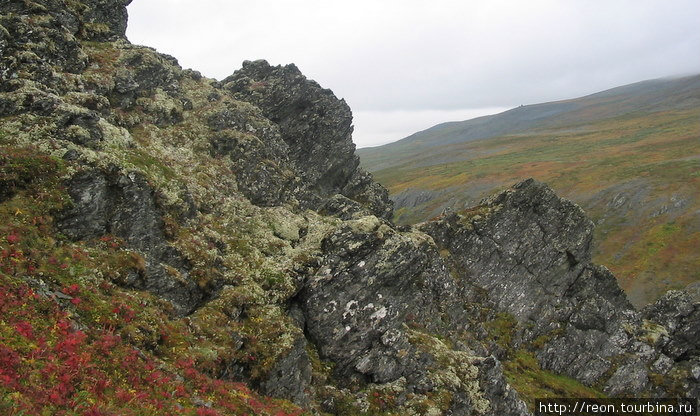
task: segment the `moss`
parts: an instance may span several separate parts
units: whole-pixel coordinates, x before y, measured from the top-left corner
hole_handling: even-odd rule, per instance
[[[313,379],[312,384],[317,385],[325,385],[333,372],[335,365],[332,361],[325,361],[321,359],[317,349],[313,344],[307,342],[306,351],[311,363],[312,369],[312,377]]]
[[[237,328],[245,338],[243,349],[238,353],[239,359],[249,361],[250,375],[254,380],[263,378],[280,358],[285,356],[291,349],[296,338],[302,336],[301,332],[278,306],[267,306],[255,307],[248,309],[248,318]]]
[[[127,153],[126,161],[132,164],[144,172],[146,172],[148,177],[159,177],[166,181],[174,180],[178,175],[172,167],[165,164],[162,159],[155,157],[151,154],[141,149],[135,149]]]
[[[175,122],[181,121],[183,109],[182,104],[180,100],[167,94],[162,88],[156,88],[152,95],[145,97],[140,97],[136,99],[136,104],[141,107],[141,111],[152,116],[156,124],[171,124]]]
[[[26,189],[40,183],[44,189],[55,186],[58,178],[61,174],[64,165],[62,161],[47,155],[43,153],[34,147],[16,148],[18,147],[0,147],[0,201],[5,197],[12,195],[22,189]]]
[[[492,207],[485,205],[480,205],[468,209],[457,212],[458,217],[460,223],[468,229],[473,229],[473,223],[484,219],[489,216],[492,212]]]
[[[547,334],[541,335],[531,342],[531,347],[538,350],[544,348],[544,346],[552,340],[556,338],[564,333],[567,328],[563,326],[552,331]]]
[[[86,38],[104,37],[111,34],[111,30],[107,24],[101,23],[89,22],[85,22],[81,27],[80,36]]]
[[[686,387],[684,386],[689,378],[689,373],[687,368],[677,367],[670,370],[668,374],[649,373],[648,376],[649,380],[653,386],[663,389],[668,397],[683,397],[685,393]]]
[[[120,52],[115,43],[107,42],[87,41],[84,40],[80,42],[83,50],[89,58],[90,61],[93,65],[86,70],[87,75],[100,68],[103,73],[112,73],[114,70],[119,59]]]
[[[453,397],[453,393],[443,390],[438,390],[438,391],[427,393],[425,397],[417,400],[413,399],[409,408],[411,412],[408,414],[419,415],[428,415],[437,416],[445,414],[452,403]]]
[[[495,342],[504,349],[510,350],[514,334],[517,327],[517,321],[513,315],[506,312],[503,312],[496,315],[495,319],[490,320],[484,323],[484,327]]]
[[[555,374],[540,368],[536,358],[532,352],[520,349],[514,352],[509,360],[503,362],[505,375],[508,381],[518,392],[520,396],[527,404],[530,410],[534,412],[535,399],[551,397],[582,397],[601,398],[606,397],[603,393],[595,389],[588,387],[569,377]]]
[[[319,401],[333,401],[333,414],[345,416],[421,416],[430,414],[441,415],[448,409],[452,399],[452,395],[444,391],[435,391],[424,394],[417,394],[411,393],[406,395],[406,399],[400,406],[398,397],[404,394],[406,381],[403,377],[393,382],[380,385],[371,384],[364,388],[352,393],[346,389],[338,389],[334,387],[328,386],[321,390],[319,396]]]

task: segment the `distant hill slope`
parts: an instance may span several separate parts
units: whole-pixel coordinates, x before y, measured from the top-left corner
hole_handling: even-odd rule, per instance
[[[700,183],[700,76],[645,81],[570,100],[519,107],[499,114],[461,122],[444,123],[385,146],[358,150],[363,166],[389,189],[396,208],[396,222],[405,224],[422,221],[440,214],[447,208],[458,210],[477,203],[481,198],[525,178],[534,177],[551,185],[557,192],[581,205],[597,223],[595,260],[613,270],[635,304],[643,305],[667,290],[700,282]]]
[[[463,121],[442,123],[411,135],[399,141],[378,147],[358,149],[357,153],[368,168],[377,170],[391,167],[401,163],[405,158],[416,156],[434,147],[500,136],[537,128],[563,126],[570,123],[584,123],[617,116],[637,111],[655,111],[688,109],[700,106],[700,75],[684,77],[648,80],[611,89],[579,98],[517,107],[501,113]]]
[[[351,111],[345,102],[301,73],[295,65],[271,66],[265,61],[249,61],[222,81],[209,79],[151,48],[131,44],[125,37],[128,0],[31,0],[0,3],[0,340],[0,415],[59,415],[186,416],[439,415],[532,416],[541,397],[698,397],[700,355],[700,304],[689,291],[671,291],[645,311],[634,311],[610,271],[592,262],[593,222],[577,207],[537,180],[522,181],[477,207],[404,229],[387,220],[393,210],[387,192],[359,167],[351,137]],[[665,122],[677,137],[687,113],[670,113]],[[680,222],[657,229],[659,241],[675,239]],[[684,189],[664,212],[674,213],[689,203]],[[660,173],[679,176],[687,166],[675,162]],[[612,126],[638,131],[644,120],[627,125],[623,119]],[[524,147],[505,159],[508,164],[531,153]],[[688,146],[679,141],[672,157],[686,157]],[[552,156],[562,160],[574,153],[559,152]],[[574,148],[584,156],[590,144]]]

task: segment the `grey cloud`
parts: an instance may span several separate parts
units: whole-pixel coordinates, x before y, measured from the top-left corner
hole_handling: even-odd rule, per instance
[[[347,100],[355,112],[419,112],[429,110],[449,111],[467,108],[505,107],[574,97],[645,79],[700,71],[700,27],[697,23],[700,12],[700,3],[695,0],[615,0],[596,2],[586,0],[474,1],[357,0],[353,2],[306,0],[235,2],[220,0],[200,0],[195,7],[183,0],[143,0],[133,2],[129,8],[131,19],[127,34],[133,42],[147,44],[177,57],[184,66],[196,68],[205,74],[220,79],[230,74],[246,59],[264,58],[275,64],[296,63],[304,73]],[[380,130],[369,131],[358,117],[356,138],[382,135]]]

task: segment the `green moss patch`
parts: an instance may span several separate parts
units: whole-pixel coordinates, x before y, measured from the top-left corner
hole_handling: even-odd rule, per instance
[[[504,362],[504,372],[508,381],[518,392],[520,396],[527,404],[530,410],[534,411],[535,399],[551,397],[581,397],[602,398],[606,396],[599,391],[586,386],[570,377],[560,375],[541,369],[533,353],[525,350],[519,350],[514,352],[510,358]]]

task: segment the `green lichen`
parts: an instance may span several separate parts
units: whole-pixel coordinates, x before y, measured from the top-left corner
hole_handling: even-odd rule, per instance
[[[643,320],[641,328],[641,334],[638,338],[652,346],[656,346],[659,340],[663,337],[668,337],[668,332],[666,328],[660,325],[655,323],[648,320]]]
[[[481,391],[478,379],[478,367],[474,364],[482,359],[466,352],[452,349],[448,343],[432,335],[414,330],[407,330],[409,342],[417,348],[416,354],[426,353],[435,358],[434,365],[428,368],[428,377],[437,387],[436,392],[460,392],[466,394],[470,399],[474,411],[478,414],[488,411],[490,404]]]
[[[567,328],[564,326],[562,326],[546,334],[539,336],[531,342],[531,346],[537,350],[541,349],[552,340],[563,334]]]
[[[672,369],[666,374],[661,374],[650,372],[648,375],[649,380],[653,386],[663,389],[667,393],[668,397],[683,397],[686,389],[685,385],[690,377],[688,369],[689,368],[677,367]]]
[[[457,215],[459,219],[459,223],[463,225],[466,229],[473,229],[473,223],[477,222],[482,221],[494,212],[493,207],[486,205],[480,205],[468,209],[457,212]]]
[[[82,37],[87,38],[105,37],[111,34],[111,30],[107,24],[94,22],[85,22],[81,27],[80,34]]]

